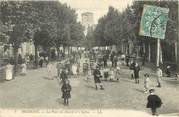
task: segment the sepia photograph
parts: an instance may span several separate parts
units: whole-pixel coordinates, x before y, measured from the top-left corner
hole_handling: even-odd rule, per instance
[[[155,116],[164,117],[179,117],[179,17],[179,0],[0,0],[0,117],[81,117],[143,117],[151,117]]]

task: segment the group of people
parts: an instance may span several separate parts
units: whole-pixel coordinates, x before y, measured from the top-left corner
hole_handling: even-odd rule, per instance
[[[119,82],[121,77],[121,73],[120,71],[121,69],[119,64],[119,59],[123,62],[125,62],[126,66],[128,66],[131,71],[131,78],[134,79],[135,83],[139,85],[140,71],[141,69],[138,62],[134,59],[133,58],[130,62],[130,57],[123,54],[121,54],[120,58],[118,54],[114,52],[110,52],[106,51],[102,56],[103,57],[98,58],[97,55],[92,55],[96,57],[95,63],[95,67],[91,65],[90,61],[85,61],[84,67],[83,72],[86,78],[89,74],[93,76],[95,88],[97,91],[98,89],[103,90],[105,89],[101,81],[103,77],[105,81],[115,81]],[[57,64],[57,79],[58,79],[62,94],[62,97],[64,101],[64,106],[69,105],[69,100],[71,97],[71,93],[72,89],[68,75],[72,72],[78,75],[79,75],[79,67],[80,69],[79,62],[80,57],[81,58],[82,54],[73,54],[66,62],[62,63],[61,62]],[[153,115],[158,115],[157,110],[162,104],[160,97],[155,94],[154,95],[155,89],[150,86],[151,83],[150,74],[146,73],[144,75],[144,86],[145,90],[144,93],[148,93],[149,92],[150,94],[147,99],[147,103],[146,107],[151,109]],[[41,57],[39,60],[39,66],[42,67],[45,60],[46,63],[48,76],[49,79],[54,79],[53,75],[52,70],[53,63],[48,60],[48,57],[44,58]],[[163,75],[162,71],[160,67],[157,67],[156,73],[157,77],[157,87],[161,87],[162,86],[161,81],[161,79]],[[91,53],[86,52],[84,56],[89,58]],[[169,70],[169,67],[166,68],[168,68],[166,72],[167,72],[168,78],[171,74]],[[177,73],[176,76],[179,80],[179,73]],[[111,63],[111,67],[108,63],[110,63],[108,61],[112,62]],[[24,69],[26,66],[23,65]],[[7,68],[9,67],[11,66],[7,66]],[[94,59],[94,57],[91,58]],[[72,70],[75,69],[75,71]],[[24,73],[26,72],[25,70]]]
[[[105,53],[103,57],[103,67],[101,70],[100,67],[102,65],[98,64],[96,67],[96,69],[94,69],[93,76],[94,74],[94,79],[96,90],[99,88],[102,90],[104,90],[104,88],[102,84],[100,79],[103,77],[107,80],[107,79],[110,75],[110,81],[112,77],[116,78],[117,82],[120,78],[120,68],[118,64],[118,56],[114,53],[116,52],[112,52],[108,57],[106,53]],[[155,92],[155,89],[150,86],[151,82],[150,79],[150,75],[147,73],[145,73],[144,76],[144,86],[145,90],[144,93],[148,93],[149,91],[150,95],[147,98],[147,103],[146,107],[149,108],[151,108],[152,114],[153,115],[158,115],[157,110],[157,108],[161,107],[162,103],[161,98],[153,92]],[[135,79],[135,83],[138,84],[139,84],[139,77],[140,77],[139,73],[141,69],[140,68],[139,64],[133,59],[130,63],[129,56],[121,55],[121,58],[120,58],[123,63],[124,61],[127,67],[128,65],[131,71],[131,78]],[[161,79],[163,75],[161,70],[160,67],[157,67],[157,73],[156,71],[157,77],[157,87],[161,87]],[[109,58],[112,64],[112,65],[109,71],[107,67],[107,65],[108,67],[107,61]],[[102,76],[101,71],[104,71],[104,73]]]
[[[133,79],[134,78],[135,79],[135,83],[139,84],[139,76],[140,68],[139,64],[135,61],[131,61],[130,67],[131,73],[131,78]]]

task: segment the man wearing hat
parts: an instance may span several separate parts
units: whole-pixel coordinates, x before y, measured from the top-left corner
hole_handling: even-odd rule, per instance
[[[161,107],[162,103],[162,102],[159,96],[154,94],[155,90],[154,89],[150,89],[149,92],[150,94],[147,99],[148,100],[147,104],[147,108],[151,108],[152,114],[153,115],[154,115],[158,116],[157,109],[157,108]]]
[[[96,68],[93,73],[94,77],[95,87],[96,85],[96,91],[98,89],[98,85],[100,85],[100,89],[103,90],[104,90],[103,86],[102,86],[100,78],[102,77],[101,74],[100,69],[99,71],[99,66],[96,66]]]

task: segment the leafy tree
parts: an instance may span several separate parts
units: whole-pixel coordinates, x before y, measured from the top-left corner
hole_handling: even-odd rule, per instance
[[[2,1],[1,3],[0,1],[1,17],[1,22],[5,25],[11,29],[5,33],[8,35],[9,35],[9,43],[11,43],[14,49],[15,65],[15,72],[16,72],[18,60],[18,49],[20,46],[22,42],[26,41],[27,33],[25,29],[26,29],[28,24],[27,23],[26,21],[27,19],[26,15],[28,15],[26,11],[25,13],[25,9],[27,6],[23,3],[25,2],[11,1]]]
[[[62,4],[57,1],[4,1],[0,2],[1,7],[0,10],[1,16],[0,20],[2,21],[3,25],[6,25],[9,29],[10,30],[5,33],[10,37],[9,42],[13,45],[14,49],[15,57],[16,62],[18,57],[17,55],[17,51],[20,46],[22,42],[27,41],[32,38],[35,46],[35,56],[36,65],[38,65],[37,50],[38,46],[42,46],[43,47],[48,51],[50,47],[54,46],[58,49],[60,45],[69,46],[80,45],[80,41],[83,37],[84,39],[83,33],[83,29],[80,23],[77,23],[77,14],[76,14],[74,9],[72,9],[68,6],[66,4]]]

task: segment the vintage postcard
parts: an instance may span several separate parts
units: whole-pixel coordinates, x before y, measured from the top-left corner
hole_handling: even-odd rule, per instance
[[[179,4],[178,0],[0,0],[0,117],[68,117],[72,116],[76,117],[80,116],[85,117],[150,117],[154,116],[167,117],[179,117],[179,18]]]

